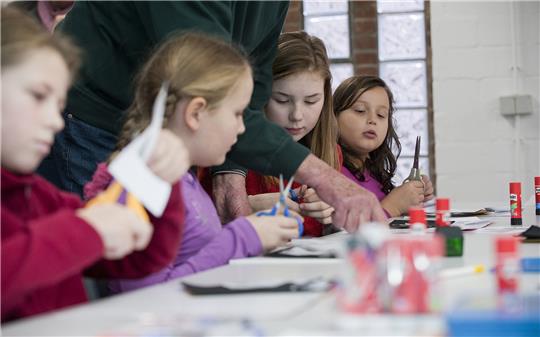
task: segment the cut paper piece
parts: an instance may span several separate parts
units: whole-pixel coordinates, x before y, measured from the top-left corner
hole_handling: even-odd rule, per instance
[[[162,127],[168,86],[165,82],[160,89],[153,106],[152,119],[149,126],[119,153],[111,163],[108,168],[111,174],[125,189],[136,197],[145,207],[150,212],[157,217],[161,216],[168,202],[171,190],[171,185],[154,174],[148,167],[146,163],[150,156],[154,147]]]

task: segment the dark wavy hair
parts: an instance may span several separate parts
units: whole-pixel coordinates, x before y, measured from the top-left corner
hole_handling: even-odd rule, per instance
[[[381,146],[369,153],[368,157],[361,167],[351,160],[359,155],[346,146],[340,137],[339,143],[342,146],[344,161],[343,165],[353,173],[358,180],[366,181],[363,173],[365,169],[369,170],[370,174],[381,183],[383,192],[387,194],[395,187],[392,181],[397,165],[397,159],[401,152],[401,145],[394,127],[393,115],[394,117],[393,95],[390,89],[384,81],[378,77],[374,76],[364,76],[360,75],[351,77],[343,81],[335,91],[333,96],[334,112],[337,118],[341,112],[350,108],[364,92],[377,87],[383,88],[387,93],[389,100],[388,131],[384,140]],[[392,148],[396,149],[396,155],[392,152]]]

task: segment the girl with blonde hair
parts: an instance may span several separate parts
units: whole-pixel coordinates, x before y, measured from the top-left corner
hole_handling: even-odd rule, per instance
[[[118,150],[122,149],[129,141],[149,124],[153,101],[163,81],[168,82],[168,96],[165,114],[164,126],[183,140],[188,150],[190,165],[204,167],[219,165],[225,161],[225,155],[236,142],[238,135],[244,132],[243,112],[250,100],[253,88],[252,70],[244,55],[224,41],[201,34],[191,32],[171,37],[158,48],[145,65],[137,78],[134,99],[129,111],[118,145]],[[299,234],[296,219],[282,216],[272,217],[258,217],[254,215],[238,218],[223,226],[220,221],[214,205],[192,172],[182,178],[182,191],[184,198],[185,218],[182,242],[175,261],[160,272],[140,280],[119,280],[110,282],[110,289],[114,292],[131,290],[226,264],[231,259],[255,256],[285,243]],[[92,196],[107,185],[111,180],[104,164],[100,164],[92,182],[85,187],[85,195]]]

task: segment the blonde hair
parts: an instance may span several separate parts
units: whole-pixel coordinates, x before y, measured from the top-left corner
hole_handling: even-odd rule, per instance
[[[303,31],[281,33],[278,42],[278,51],[272,67],[273,76],[273,80],[278,80],[291,75],[307,71],[312,72],[319,73],[324,80],[324,101],[320,116],[315,126],[300,142],[307,146],[311,152],[336,170],[340,170],[340,164],[337,151],[338,129],[336,117],[333,112],[332,89],[331,85],[332,77],[330,70],[330,64],[325,46],[322,40]],[[272,177],[265,177],[266,184],[278,183],[276,179]]]
[[[69,38],[61,34],[56,34],[52,35],[27,15],[20,10],[12,7],[6,7],[1,9],[1,68],[16,65],[23,61],[26,56],[33,50],[44,48],[49,48],[57,52],[65,62],[72,79],[75,75],[80,65],[80,57],[81,53],[79,48],[75,46]]]
[[[189,32],[178,35],[174,35],[160,45],[143,67],[136,78],[134,99],[126,115],[126,119],[117,146],[118,151],[129,143],[131,139],[149,125],[151,118],[153,103],[163,82],[167,81],[169,85],[164,122],[164,126],[174,112],[177,104],[181,99],[196,97],[203,97],[207,102],[209,110],[214,110],[218,106],[247,70],[251,71],[251,67],[246,57],[237,49],[228,43],[217,38],[211,37],[201,33]]]

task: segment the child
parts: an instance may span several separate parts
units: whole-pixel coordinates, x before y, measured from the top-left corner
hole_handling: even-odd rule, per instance
[[[271,96],[265,108],[266,117],[285,129],[294,139],[307,147],[318,157],[334,168],[340,170],[340,150],[337,144],[337,124],[332,108],[331,74],[325,46],[320,39],[301,31],[282,34],[279,39],[277,54],[273,64],[273,83]],[[297,210],[306,217],[304,225],[304,236],[321,236],[323,232],[323,226],[332,223],[331,215],[334,209],[319,199],[313,189],[304,187],[298,189],[299,184],[292,185],[301,196],[300,204],[288,199],[291,208]],[[263,177],[252,171],[248,171],[246,182],[246,187],[251,207],[256,211],[271,207],[278,199],[279,186],[276,179],[272,177]]]
[[[339,128],[339,141],[343,151],[344,162],[342,173],[363,187],[375,193],[388,216],[394,217],[407,213],[409,208],[420,204],[433,198],[433,188],[429,177],[422,175],[423,182],[415,181],[405,183],[395,188],[391,180],[396,170],[396,158],[392,152],[393,145],[397,148],[399,156],[401,146],[393,125],[393,97],[391,91],[381,78],[370,76],[354,76],[341,83],[334,93],[334,110],[337,117]]]
[[[60,191],[33,172],[50,149],[56,132],[64,128],[61,114],[69,85],[78,66],[78,50],[64,37],[50,35],[30,18],[13,8],[3,8],[1,12],[2,101],[1,116],[1,211],[2,321],[12,320],[72,305],[86,301],[82,276],[109,277],[140,277],[159,270],[171,261],[179,244],[183,217],[182,209],[177,206],[181,201],[179,183],[175,184],[169,203],[160,221],[160,226],[154,227],[138,218],[129,208],[115,204],[102,204],[86,209],[76,196]],[[186,151],[180,140],[169,132],[162,132],[149,166],[158,175],[169,182],[177,181],[187,169]]]
[[[167,128],[182,139],[188,148],[190,165],[206,167],[223,163],[226,154],[237,140],[237,136],[244,132],[243,111],[249,103],[253,87],[252,71],[250,65],[242,54],[225,42],[199,34],[189,33],[172,37],[159,47],[143,68],[137,80],[133,104],[130,108],[118,145],[119,150],[149,123],[153,98],[158,91],[162,81],[169,81],[169,93],[164,122]],[[182,180],[186,215],[182,242],[175,261],[162,271],[141,280],[120,280],[109,283],[113,292],[131,290],[226,264],[231,259],[260,255],[264,251],[275,248],[298,236],[297,219],[280,216],[274,217],[259,217],[255,216],[241,217],[222,227],[213,203],[193,174],[185,174]],[[85,194],[90,197],[107,185],[110,179],[104,164],[100,164],[91,183],[85,187]]]

